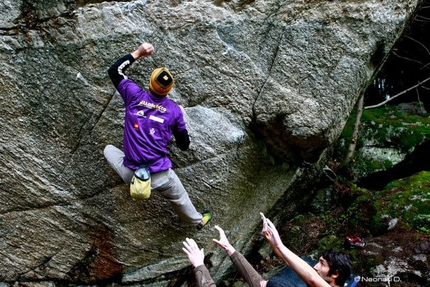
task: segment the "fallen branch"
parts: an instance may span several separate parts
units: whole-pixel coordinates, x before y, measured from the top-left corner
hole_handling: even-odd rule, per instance
[[[380,107],[387,103],[388,102],[408,92],[409,91],[414,89],[420,86],[424,83],[430,80],[430,77],[420,82],[414,86],[411,87],[399,93],[384,101],[378,104],[370,106],[365,107],[365,109],[368,109]]]

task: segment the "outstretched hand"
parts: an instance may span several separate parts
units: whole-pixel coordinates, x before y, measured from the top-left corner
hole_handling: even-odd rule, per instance
[[[263,221],[263,227],[262,231],[263,235],[272,247],[280,246],[282,243],[281,239],[277,230],[273,223],[268,219],[265,217],[263,213],[260,213],[261,217]]]
[[[144,57],[152,55],[154,51],[154,48],[152,44],[148,43],[143,43],[138,47],[139,48],[132,53],[131,53],[135,60],[141,57]]]
[[[184,247],[182,249],[187,255],[190,262],[193,266],[194,267],[196,267],[204,264],[204,249],[199,249],[198,245],[197,244],[193,239],[187,238],[186,237],[186,241],[183,242]]]
[[[227,255],[231,255],[236,251],[232,245],[231,245],[226,236],[224,230],[217,225],[215,227],[218,231],[220,236],[220,240],[214,239],[213,238],[213,242],[220,246],[223,249],[229,254]]]

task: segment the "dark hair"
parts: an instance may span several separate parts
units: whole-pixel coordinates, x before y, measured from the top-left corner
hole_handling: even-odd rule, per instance
[[[329,276],[338,273],[338,277],[335,279],[335,283],[340,286],[343,286],[352,273],[352,266],[350,261],[349,256],[342,252],[330,249],[323,252],[322,256],[327,262],[330,268],[328,274]]]

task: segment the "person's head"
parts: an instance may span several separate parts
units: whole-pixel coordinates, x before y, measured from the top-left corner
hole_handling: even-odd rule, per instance
[[[330,249],[323,252],[318,262],[314,267],[317,272],[324,280],[330,284],[334,282],[337,286],[343,286],[352,273],[352,268],[349,256],[337,250]]]
[[[174,84],[174,79],[172,75],[168,69],[166,68],[157,68],[152,72],[149,83],[149,89],[152,94],[162,97],[166,96],[170,91],[172,88]]]

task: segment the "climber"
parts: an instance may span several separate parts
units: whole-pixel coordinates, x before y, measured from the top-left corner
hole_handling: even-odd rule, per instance
[[[125,75],[125,71],[139,58],[151,56],[155,50],[151,43],[143,43],[135,51],[120,58],[109,68],[108,73],[112,82],[124,101],[125,105],[125,116],[123,140],[123,151],[112,145],[107,145],[104,150],[104,155],[108,162],[126,183],[130,183],[136,170],[144,165],[149,169],[151,181],[151,190],[158,192],[168,200],[179,217],[188,224],[195,225],[199,230],[211,220],[212,214],[208,210],[202,213],[198,212],[192,203],[187,192],[176,174],[172,169],[172,163],[168,156],[167,147],[173,133],[178,148],[184,151],[188,149],[190,140],[184,119],[184,109],[167,97],[174,84],[174,79],[168,68],[157,68],[152,72],[149,83],[149,91],[144,90]]]
[[[328,250],[323,253],[313,268],[307,262],[284,246],[276,229],[272,222],[261,214],[263,222],[263,229],[262,233],[275,252],[300,278],[299,282],[290,275],[286,276],[282,276],[283,271],[278,275],[272,277],[267,281],[263,279],[244,257],[244,256],[235,250],[226,237],[224,230],[218,226],[214,226],[219,231],[220,239],[213,239],[214,242],[226,251],[233,263],[247,283],[252,287],[261,287],[266,286],[270,287],[283,286],[343,286],[350,276],[352,271],[351,264],[347,255],[341,252],[334,250]],[[204,264],[204,250],[199,248],[193,239],[187,238],[183,243],[183,250],[187,255],[190,262],[194,268],[193,270],[198,287],[213,287],[215,284]]]

